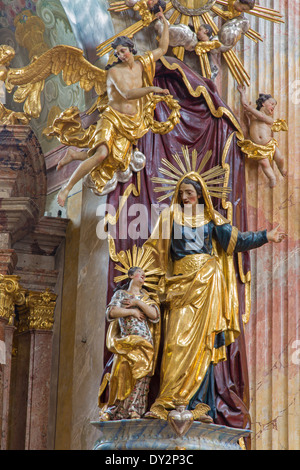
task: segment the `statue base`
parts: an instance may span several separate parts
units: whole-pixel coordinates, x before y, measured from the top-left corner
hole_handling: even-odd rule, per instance
[[[100,435],[94,446],[93,450],[194,450],[243,450],[239,443],[240,438],[244,438],[249,436],[252,431],[211,424],[207,424],[199,422],[194,422],[184,436],[178,436],[167,421],[156,419],[134,419],[129,420],[91,422],[95,426],[99,429]]]

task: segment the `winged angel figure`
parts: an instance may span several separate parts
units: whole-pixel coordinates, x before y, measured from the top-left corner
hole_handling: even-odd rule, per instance
[[[80,164],[70,178],[66,185],[62,187],[58,195],[58,203],[63,206],[70,191],[75,184],[86,175],[90,175],[98,194],[102,193],[105,186],[112,178],[117,171],[126,171],[129,166],[132,149],[138,139],[150,130],[162,134],[169,132],[179,121],[180,115],[178,102],[170,95],[168,90],[153,86],[153,80],[155,72],[155,62],[168,51],[168,25],[161,10],[159,14],[165,26],[157,48],[142,55],[136,55],[133,42],[126,36],[118,36],[111,45],[114,51],[114,61],[103,70],[93,65],[83,57],[83,50],[63,45],[52,48],[23,68],[19,69],[7,68],[14,55],[14,51],[8,46],[0,46],[0,79],[4,81],[9,93],[17,86],[14,96],[15,101],[24,103],[24,115],[30,118],[37,118],[41,111],[40,97],[46,78],[53,74],[61,73],[67,86],[78,82],[85,91],[89,91],[94,87],[98,97],[96,102],[88,112],[99,111],[99,118],[96,123],[85,129],[82,127],[78,108],[70,107],[54,120],[51,126],[43,130],[46,135],[55,136],[65,145],[86,149],[81,151],[69,148],[58,165],[58,169],[74,160],[81,160]],[[158,101],[165,101],[172,111],[167,121],[160,123],[152,119],[155,106]]]

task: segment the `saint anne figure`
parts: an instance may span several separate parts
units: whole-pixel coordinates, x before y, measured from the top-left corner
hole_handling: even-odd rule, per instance
[[[196,171],[191,171],[178,180],[170,207],[163,211],[150,237],[143,247],[151,248],[155,261],[154,266],[160,266],[165,274],[161,279],[161,286],[166,296],[166,315],[164,321],[164,345],[160,373],[160,388],[159,393],[147,416],[166,419],[167,410],[174,409],[174,402],[181,402],[193,409],[197,403],[206,401],[204,386],[211,371],[211,365],[226,360],[226,346],[233,342],[240,333],[240,329],[238,317],[239,305],[235,270],[232,256],[234,252],[247,251],[261,246],[269,241],[280,242],[286,235],[278,232],[278,227],[272,231],[248,232],[241,232],[213,208],[207,182]],[[204,212],[197,214],[196,208],[198,203],[204,204]],[[190,214],[186,216],[186,211],[187,207],[191,208]]]

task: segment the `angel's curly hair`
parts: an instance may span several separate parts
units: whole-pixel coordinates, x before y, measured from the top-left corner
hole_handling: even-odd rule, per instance
[[[135,48],[135,46],[133,42],[129,37],[125,36],[119,36],[111,43],[111,47],[114,49],[115,49],[120,45],[126,47],[130,50],[131,53],[135,55],[137,52]],[[116,65],[122,61],[119,58],[118,61],[111,64],[109,64],[104,68],[107,70],[115,65]],[[117,53],[115,51],[114,55],[117,57]]]
[[[260,92],[259,97],[256,101],[256,105],[257,105],[256,109],[259,110],[260,110],[264,102],[271,98],[273,98],[272,95],[268,94],[261,93]]]

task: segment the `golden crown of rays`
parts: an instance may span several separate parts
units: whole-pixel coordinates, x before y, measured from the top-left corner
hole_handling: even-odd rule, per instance
[[[138,267],[144,271],[146,279],[143,285],[151,289],[158,289],[159,274],[160,275],[164,274],[160,268],[156,268],[150,269],[154,261],[151,248],[138,247],[135,245],[130,249],[116,253],[114,241],[109,235],[109,253],[112,260],[120,264],[115,264],[115,269],[123,273],[124,274],[114,277],[114,282],[117,283],[122,281],[128,278],[128,270],[132,267]]]
[[[158,202],[173,196],[177,184],[179,180],[189,173],[194,172],[199,174],[204,182],[210,196],[221,198],[226,198],[231,189],[225,186],[225,177],[228,170],[219,165],[216,166],[202,173],[201,172],[212,155],[212,150],[207,151],[197,168],[197,163],[198,155],[196,150],[194,149],[191,156],[191,158],[187,147],[182,147],[183,159],[181,159],[178,153],[173,154],[172,156],[178,167],[177,168],[170,162],[164,158],[161,161],[166,168],[163,167],[159,168],[159,172],[172,179],[168,179],[163,177],[155,177],[151,178],[152,182],[168,186],[155,187],[154,192],[162,192],[166,193],[157,198]]]

